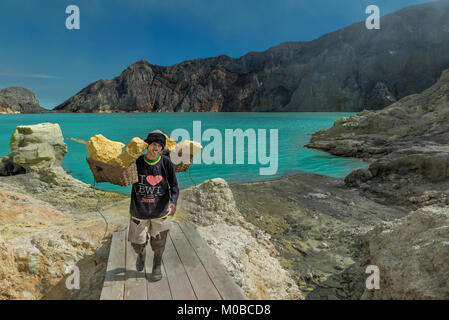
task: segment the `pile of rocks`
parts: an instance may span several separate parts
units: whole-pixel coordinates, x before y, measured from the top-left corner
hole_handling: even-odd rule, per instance
[[[238,210],[235,203],[232,192],[224,179],[216,178],[207,181],[197,186],[182,190],[178,203],[177,215],[195,223],[200,234],[206,241],[226,268],[234,280],[243,290],[249,299],[304,299],[303,295],[287,271],[283,269],[279,262],[275,257],[278,253],[271,241],[269,235],[257,227],[247,222]]]

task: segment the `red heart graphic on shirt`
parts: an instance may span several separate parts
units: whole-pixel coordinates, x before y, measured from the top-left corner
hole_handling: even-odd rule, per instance
[[[158,183],[162,181],[162,176],[158,175],[156,176],[152,176],[148,175],[146,178],[147,182],[151,185],[154,186],[158,184]]]

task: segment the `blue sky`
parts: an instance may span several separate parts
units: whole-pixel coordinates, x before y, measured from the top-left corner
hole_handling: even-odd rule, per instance
[[[136,61],[144,59],[153,64],[167,66],[191,59],[209,57],[225,54],[237,58],[251,51],[262,51],[286,41],[309,41],[328,33],[366,19],[365,8],[369,5],[378,5],[382,16],[404,7],[432,1],[426,0],[232,0],[55,0],[48,1],[25,0],[0,0],[0,88],[15,86],[26,87],[38,95],[42,106],[49,108],[58,105],[94,81],[101,79],[110,79],[118,75],[128,66]],[[64,22],[68,16],[65,12],[67,5],[78,5],[80,12],[80,30],[67,30]]]

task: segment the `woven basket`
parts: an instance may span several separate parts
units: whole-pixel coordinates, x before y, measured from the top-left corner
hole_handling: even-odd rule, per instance
[[[89,165],[91,171],[94,176],[96,183],[107,182],[117,185],[122,186],[127,186],[135,183],[138,181],[138,177],[136,163],[134,162],[128,167],[124,168],[120,165],[107,163],[89,158],[86,159]],[[184,172],[188,170],[190,166],[194,156],[190,156],[190,163],[186,164],[182,163],[174,164],[175,172]]]
[[[89,158],[86,159],[89,165],[90,169],[94,176],[96,183],[104,182],[108,182],[116,185],[125,186],[135,183],[139,180],[138,179],[136,163],[134,162],[128,167],[124,168],[119,165],[107,163]]]
[[[175,169],[175,172],[184,172],[188,170],[193,160],[193,156],[191,154],[190,159],[190,163],[185,164],[185,163],[182,162],[178,164],[173,164]]]

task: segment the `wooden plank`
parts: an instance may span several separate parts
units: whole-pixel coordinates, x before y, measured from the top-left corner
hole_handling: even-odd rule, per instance
[[[100,300],[123,300],[124,290],[124,283],[116,283],[106,286],[104,286],[101,293]]]
[[[188,277],[176,250],[169,235],[167,239],[165,251],[163,255],[163,261],[165,268],[170,289],[173,300],[195,300],[197,299]]]
[[[113,232],[111,243],[110,251],[108,259],[106,274],[100,299],[103,300],[121,300],[124,296],[124,285],[126,268],[125,267],[125,260],[126,230]]]
[[[201,261],[218,291],[224,300],[246,300],[247,298],[242,291],[241,288],[236,285],[225,269],[206,242],[201,237],[196,230],[195,226],[189,222],[179,223],[180,228],[184,233],[189,242],[194,249]]]
[[[137,255],[131,245],[132,242],[126,241],[126,275],[124,295],[124,300],[147,300],[147,283],[145,273],[145,269],[141,272],[136,271],[136,263]]]
[[[198,300],[221,300],[222,298],[213,283],[193,248],[188,241],[177,223],[173,222],[171,232],[170,230],[170,235],[176,249],[189,278]]]
[[[147,292],[148,300],[172,300],[172,297],[164,265],[162,262],[161,272],[162,270],[162,279],[156,282],[150,282],[153,263],[154,254],[152,250],[150,245],[148,245],[147,248],[146,262],[145,262],[147,281]]]

